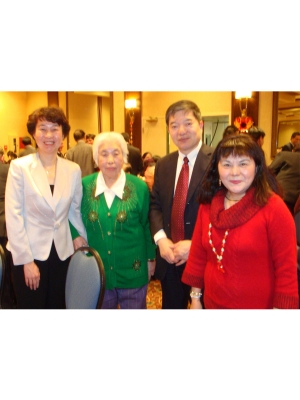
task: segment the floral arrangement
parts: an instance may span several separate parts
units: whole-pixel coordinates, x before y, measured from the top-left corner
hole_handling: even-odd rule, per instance
[[[234,125],[238,128],[240,132],[244,132],[249,130],[248,129],[252,126],[254,122],[252,118],[247,116],[242,116],[240,117],[236,117],[234,121]]]

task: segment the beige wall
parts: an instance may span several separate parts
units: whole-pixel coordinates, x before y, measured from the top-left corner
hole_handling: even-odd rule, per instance
[[[14,151],[13,139],[15,138],[17,146],[16,151],[18,155],[19,152],[19,137],[28,135],[26,127],[27,114],[27,110],[26,106],[27,102],[27,96],[26,92],[0,92],[0,145],[3,149],[5,145],[9,150]]]
[[[271,164],[271,145],[272,123],[272,112],[273,96],[273,92],[260,92],[259,97],[258,126],[266,133],[264,140],[263,148],[265,155],[267,165]]]
[[[146,151],[152,151],[156,154],[165,155],[168,137],[164,120],[165,113],[169,105],[176,101],[186,98],[196,102],[199,106],[203,116],[228,115],[231,120],[231,92],[213,92],[142,92],[142,132],[142,153]],[[36,108],[47,105],[47,92],[0,92],[0,146],[8,145],[8,150],[13,150],[13,139],[27,135],[26,124],[28,115]],[[70,147],[74,145],[73,133],[75,129],[83,129],[87,133],[98,133],[97,96],[85,94],[69,93],[68,98],[69,120],[71,126],[70,137]],[[104,98],[102,114],[102,131],[113,130],[121,132],[125,130],[124,111],[124,92],[113,92],[113,117],[111,122],[111,114],[109,98]],[[268,165],[271,161],[271,156],[272,102],[273,96],[272,92],[260,92],[259,105],[259,119],[258,124],[266,133],[265,142],[263,147]],[[67,101],[65,92],[59,92],[59,104],[66,112]],[[143,148],[143,136],[145,139],[145,125],[147,129],[147,148]],[[156,123],[145,122],[150,117],[159,119]],[[67,149],[67,144],[65,140],[64,153]],[[170,145],[170,151],[174,151],[174,146]]]
[[[114,106],[113,115],[113,127],[111,127],[112,130],[116,132],[120,132],[120,133],[125,131],[125,127],[124,108],[124,92],[114,92],[113,95],[113,108]]]
[[[176,150],[176,149],[166,132],[165,117],[165,112],[170,105],[175,102],[183,99],[187,99],[195,102],[200,107],[202,117],[224,115],[228,115],[231,120],[231,92],[142,92],[142,99],[142,153],[149,151],[155,154],[162,156],[166,154],[167,141],[169,144],[169,152]],[[156,119],[157,117],[157,122],[149,122],[149,117]]]
[[[80,129],[84,130],[86,134],[89,133],[98,134],[98,111],[97,96],[93,95],[79,94],[70,92],[68,95],[68,103],[69,119],[69,123],[71,127],[69,138],[69,147],[73,147],[77,143],[74,139],[73,134],[76,129]]]
[[[142,92],[142,118],[144,126],[142,132],[142,153],[148,151],[161,155],[165,149],[165,144],[168,137],[166,139],[166,128],[164,120],[165,113],[170,104],[182,99],[188,99],[194,101],[199,107],[203,117],[222,115],[228,115],[231,122],[231,92],[218,92]],[[263,149],[265,153],[267,164],[271,163],[271,143],[272,121],[272,112],[273,92],[260,92],[259,99],[259,107],[258,126],[264,130],[266,134]],[[149,122],[145,121],[150,118],[158,118],[158,122]],[[176,149],[169,138],[170,148],[170,152]],[[147,148],[143,146],[143,137],[146,138]],[[160,140],[160,146],[158,143],[158,137]]]

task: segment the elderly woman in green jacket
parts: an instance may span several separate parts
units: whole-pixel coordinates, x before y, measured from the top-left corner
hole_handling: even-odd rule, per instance
[[[125,174],[122,168],[127,161],[128,150],[126,142],[121,134],[114,132],[97,134],[93,144],[93,153],[94,159],[99,168],[99,172],[84,177],[82,181],[83,187],[83,196],[81,206],[82,218],[86,228],[89,245],[98,251],[103,261],[106,277],[106,289],[102,308],[108,309],[120,307],[126,309],[146,309],[146,298],[148,282],[155,269],[155,245],[152,240],[149,227],[148,213],[149,209],[149,191],[147,185],[137,177],[129,174]],[[75,248],[79,248],[82,244],[82,239],[73,227],[71,227]]]

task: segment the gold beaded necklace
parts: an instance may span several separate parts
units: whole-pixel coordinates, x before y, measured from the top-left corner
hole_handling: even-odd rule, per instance
[[[211,236],[212,236],[212,225],[213,224],[209,223],[209,228],[208,233],[209,239],[209,243],[212,249],[212,250],[216,256],[218,265],[218,270],[222,272],[223,274],[225,271],[223,265],[221,264],[222,262],[223,254],[225,249],[226,239],[229,232],[229,229],[226,230],[222,241],[222,245],[220,255],[217,252],[213,244]]]

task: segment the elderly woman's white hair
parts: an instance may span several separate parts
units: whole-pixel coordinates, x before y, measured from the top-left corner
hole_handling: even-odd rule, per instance
[[[116,140],[120,145],[122,151],[124,163],[127,163],[128,149],[127,144],[120,132],[103,132],[96,135],[96,136],[93,143],[93,156],[94,160],[98,167],[98,151],[100,146],[105,142],[109,140]]]

